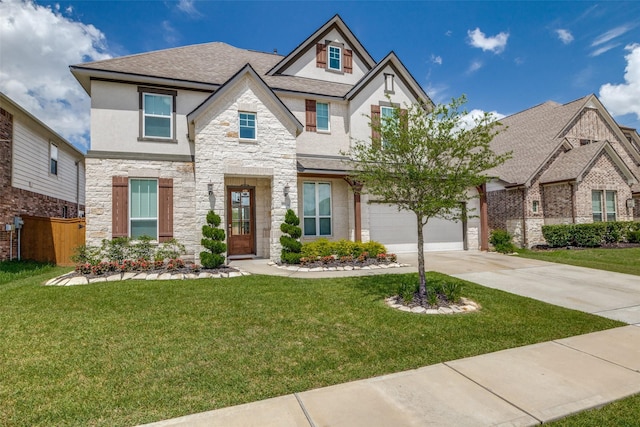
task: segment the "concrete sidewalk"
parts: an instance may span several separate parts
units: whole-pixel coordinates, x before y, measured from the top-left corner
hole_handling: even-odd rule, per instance
[[[640,392],[640,326],[627,326],[610,330],[516,348],[369,379],[362,380],[159,422],[146,425],[155,427],[182,426],[243,426],[293,426],[308,427],[331,426],[483,426],[496,425],[527,426],[546,422],[632,395]]]

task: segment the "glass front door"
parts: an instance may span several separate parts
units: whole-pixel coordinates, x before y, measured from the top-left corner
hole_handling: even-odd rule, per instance
[[[242,255],[255,254],[255,229],[254,192],[254,188],[228,188],[227,230],[228,240],[228,255]]]

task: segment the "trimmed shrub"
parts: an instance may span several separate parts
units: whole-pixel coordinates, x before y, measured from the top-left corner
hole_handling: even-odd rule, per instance
[[[280,242],[282,246],[281,257],[281,261],[288,264],[299,264],[300,262],[302,245],[299,240],[302,234],[302,230],[299,226],[300,220],[293,210],[288,209],[285,215],[285,222],[281,224],[280,228],[282,232],[287,234],[280,237]]]
[[[156,248],[151,244],[152,239],[151,237],[144,235],[139,237],[138,237],[134,244],[130,246],[129,251],[129,257],[137,260],[142,259],[148,261],[152,260],[155,256]]]
[[[225,238],[225,233],[223,229],[218,228],[221,222],[221,217],[212,211],[209,211],[206,218],[207,224],[202,226],[202,233],[204,237],[201,241],[201,244],[210,252],[204,251],[200,252],[200,260],[203,267],[208,268],[216,268],[223,264],[226,258],[221,254],[226,252],[227,247],[225,243],[223,242]]]
[[[386,247],[380,243],[375,241],[370,241],[363,244],[363,251],[368,253],[370,257],[375,258],[379,254],[386,253]]]
[[[102,242],[101,251],[104,257],[109,261],[120,262],[130,257],[129,251],[130,243],[130,238],[126,237],[118,237],[110,240],[108,239],[103,239]]]
[[[339,259],[349,256],[360,261],[364,261],[368,258],[376,258],[381,254],[386,254],[386,247],[380,243],[375,241],[370,241],[366,243],[349,241],[344,239],[337,241],[330,241],[325,238],[321,238],[312,242],[304,243],[301,250],[302,257],[312,261],[321,258],[332,256]]]
[[[185,246],[177,241],[174,237],[162,243],[162,244],[158,249],[155,255],[154,260],[176,259],[185,254],[186,253]]]
[[[596,247],[604,244],[607,227],[605,223],[599,222],[600,223],[582,224],[576,224],[572,227],[573,235],[573,239],[576,246],[581,247]]]
[[[542,233],[547,243],[551,247],[564,247],[569,246],[573,243],[573,239],[571,229],[571,225],[560,224],[558,225],[546,225],[542,226]]]
[[[514,252],[516,248],[512,241],[512,235],[505,230],[500,229],[492,230],[489,241],[494,247],[496,251],[505,254]]]
[[[325,238],[321,238],[314,241],[303,244],[301,249],[301,253],[303,257],[311,259],[315,259],[321,257],[332,255],[332,245],[336,242],[331,242]]]
[[[640,230],[636,230],[638,231],[629,231],[627,234],[627,241],[631,243],[640,243]]]

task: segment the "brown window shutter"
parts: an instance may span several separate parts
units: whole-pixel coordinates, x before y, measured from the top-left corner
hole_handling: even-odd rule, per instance
[[[352,50],[348,49],[344,49],[344,66],[343,68],[345,73],[347,73],[351,74],[353,71],[352,59],[353,53],[352,55]]]
[[[164,242],[173,238],[173,180],[170,178],[159,178],[159,207],[158,230],[158,238],[159,242]]]
[[[305,100],[306,120],[306,131],[316,132],[317,128],[316,105],[316,100]]]
[[[128,236],[128,178],[121,176],[112,176],[112,238]]]
[[[408,110],[406,109],[400,109],[399,115],[400,123],[402,126],[404,130],[408,129]]]
[[[327,58],[326,45],[319,42],[316,46],[316,64],[318,68],[326,68],[327,64]]]
[[[381,140],[379,131],[375,128],[380,126],[380,106],[375,104],[371,106],[371,120],[372,134],[371,139],[372,137],[372,143],[374,147],[380,147],[380,140]]]

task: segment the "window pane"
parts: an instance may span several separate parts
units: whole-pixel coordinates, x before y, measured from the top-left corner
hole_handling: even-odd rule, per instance
[[[155,239],[157,235],[157,220],[153,219],[147,220],[131,220],[131,238],[137,238],[145,235]]]
[[[315,183],[303,183],[303,216],[315,216],[316,212],[315,205],[316,205],[315,198]]]
[[[320,183],[318,186],[318,199],[319,197],[318,207],[319,215],[324,216],[331,216],[331,199],[330,201],[331,193],[331,189],[330,184],[324,183]]]
[[[602,192],[600,191],[592,191],[592,210],[593,214],[594,222],[598,221],[602,221]],[[595,218],[600,218],[598,219]]]
[[[56,175],[57,175],[57,160],[51,159],[50,162],[50,173]]]
[[[304,234],[307,235],[316,235],[316,225],[315,218],[304,218]]]
[[[327,235],[331,235],[331,218],[320,218],[319,222],[320,224],[320,230],[319,234],[324,236]]]
[[[316,115],[317,129],[322,130],[329,131],[329,105],[326,103],[316,103]]]
[[[154,180],[145,180],[131,179],[131,204],[130,213],[132,219],[139,218],[157,218],[157,182]]]
[[[606,191],[606,209],[607,221],[616,221],[616,195],[615,191]]]
[[[255,139],[256,133],[255,134],[256,124],[256,115],[251,113],[239,113],[240,133],[240,138],[247,139]]]
[[[162,117],[151,117],[147,116],[145,119],[145,136],[151,136],[169,138],[171,137],[171,119]]]
[[[341,49],[337,47],[331,46],[329,48],[329,67],[330,69],[339,70],[341,69]]]
[[[172,106],[172,96],[161,95],[145,94],[144,97],[144,104],[145,114],[152,115],[171,116]]]

